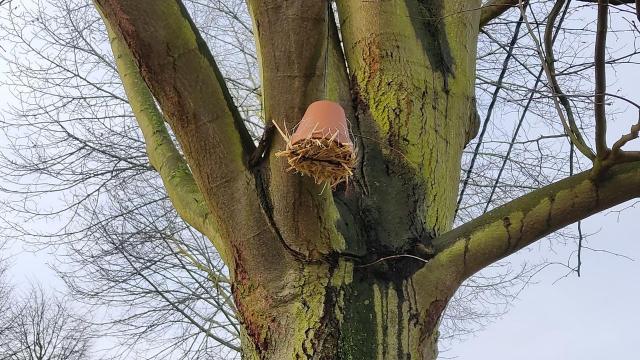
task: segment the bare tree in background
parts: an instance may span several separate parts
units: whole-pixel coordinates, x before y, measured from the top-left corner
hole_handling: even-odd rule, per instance
[[[12,289],[6,277],[8,267],[7,266],[6,261],[3,250],[6,246],[3,241],[0,241],[0,344],[4,343],[2,339],[3,339],[5,334],[8,329],[8,323],[7,319],[9,307],[11,302],[11,297],[10,297]]]
[[[492,1],[480,9],[480,1],[408,2],[420,16],[392,17],[385,5],[340,1],[332,13],[303,1],[289,6],[290,14],[273,2],[250,2],[250,13],[242,1],[184,1],[199,32],[210,47],[233,99],[219,108],[236,108],[253,141],[272,146],[258,147],[257,179],[273,203],[261,204],[254,221],[265,216],[277,224],[232,227],[239,232],[253,229],[256,241],[267,228],[281,229],[282,242],[297,249],[310,234],[297,234],[282,216],[290,205],[283,199],[310,199],[319,215],[332,201],[337,204],[350,249],[340,263],[356,276],[363,292],[383,289],[386,295],[362,300],[346,289],[349,306],[383,303],[382,298],[418,306],[415,324],[385,324],[385,331],[402,333],[405,326],[416,326],[424,332],[425,358],[432,356],[439,323],[443,338],[468,333],[500,313],[541,264],[525,266],[495,263],[469,279],[480,268],[594,211],[634,196],[635,167],[613,166],[637,157],[620,149],[638,133],[634,129],[609,148],[603,145],[602,109],[593,94],[603,95],[601,75],[592,83],[594,70],[635,63],[635,48],[616,49],[604,60],[593,61],[593,35],[599,35],[601,52],[603,28],[584,20],[595,12],[567,1],[545,2]],[[8,117],[4,128],[13,150],[4,152],[6,190],[14,197],[10,211],[23,217],[12,224],[16,232],[59,247],[67,262],[59,271],[77,296],[96,306],[120,306],[107,324],[125,339],[128,350],[143,342],[156,349],[144,357],[199,356],[230,358],[240,350],[239,336],[245,328],[245,353],[278,351],[277,333],[245,304],[238,315],[236,304],[245,298],[280,299],[268,291],[262,296],[244,282],[232,287],[238,276],[237,260],[226,259],[229,271],[212,245],[227,241],[209,224],[197,221],[199,214],[210,216],[211,198],[200,198],[208,185],[191,179],[189,170],[213,169],[225,173],[224,162],[206,165],[182,162],[182,155],[194,160],[193,144],[182,138],[178,146],[170,129],[164,133],[164,119],[182,136],[159,86],[147,73],[145,79],[156,97],[152,99],[132,68],[118,31],[110,34],[119,65],[115,64],[104,28],[89,1],[49,1],[7,16],[5,42],[10,43],[11,87],[21,101]],[[331,200],[301,179],[272,170],[269,154],[282,146],[268,131],[261,135],[262,123],[280,120],[293,127],[315,92],[303,95],[305,89],[320,89],[329,67],[330,96],[346,105],[364,160],[352,186],[335,192]],[[302,352],[353,351],[319,344],[339,332],[341,345],[348,343],[349,327],[326,331],[333,323],[311,312],[306,333],[312,345],[291,344]],[[409,39],[397,26],[419,29],[419,41],[394,47],[362,27],[363,19],[385,23],[385,28]],[[408,272],[427,307],[397,295],[387,276],[398,268]],[[623,22],[611,32],[638,34],[632,22],[633,8],[623,4],[611,9]],[[297,74],[292,63],[321,64],[322,56],[305,48],[310,43],[322,50],[330,45],[329,65]],[[553,240],[576,245],[579,254],[584,237],[578,224],[576,231],[557,232]],[[359,311],[342,309],[349,323],[373,339],[380,338],[371,323],[355,325]],[[439,128],[405,134],[402,125],[443,118]],[[371,322],[411,318],[371,305],[365,312],[378,315]],[[58,217],[67,222],[59,231],[34,232],[39,221]],[[272,237],[269,247],[247,253],[265,257],[263,265],[288,256],[274,256],[278,241]],[[413,193],[425,207],[405,210],[401,197]],[[612,201],[591,203],[590,180]],[[397,49],[416,53],[401,66],[392,61]],[[428,270],[450,257],[465,263],[434,271]],[[42,206],[54,193],[65,199],[64,207]],[[438,166],[416,176],[411,169],[419,164],[429,168],[437,157]],[[131,2],[98,2],[117,8],[135,10]],[[411,192],[392,179],[410,174]],[[455,58],[464,49],[476,49],[479,53],[472,59]],[[292,304],[319,309],[307,299],[293,296]],[[148,65],[149,59],[132,47],[136,64]],[[629,191],[624,195],[606,192],[612,182]],[[301,32],[296,18],[304,18],[313,29]],[[143,138],[145,123],[161,137]],[[516,237],[523,241],[502,251],[495,250]],[[185,211],[175,199],[197,199]],[[258,35],[263,49],[259,58],[252,39]],[[542,226],[536,211],[553,213]],[[595,163],[594,178],[576,174],[590,168]],[[444,289],[436,295],[423,287],[427,283]],[[449,187],[456,183],[461,160],[460,193]],[[579,272],[580,255],[566,266]],[[586,212],[577,215],[565,207],[569,203]],[[362,233],[349,233],[347,223],[355,223]],[[263,60],[262,78],[258,80],[257,59]],[[371,221],[362,227],[354,213]],[[341,48],[347,51],[348,80]],[[412,354],[416,349],[386,344]],[[375,170],[386,166],[391,178]],[[420,87],[406,79],[424,79]],[[449,232],[453,222],[466,225]],[[389,7],[404,8],[400,2],[389,2]],[[285,19],[291,22],[270,23],[267,19]],[[425,282],[437,274],[450,277]],[[166,149],[165,158],[158,157],[158,148]],[[418,42],[431,51],[420,53]],[[428,266],[409,256],[429,260]],[[168,37],[151,44],[171,43]],[[253,196],[245,188],[238,196]],[[145,106],[134,108],[142,96]],[[333,15],[341,20],[331,28]],[[512,205],[488,211],[513,200]],[[391,203],[399,213],[387,211]],[[327,300],[339,293],[326,292]],[[298,222],[315,222],[303,216]],[[424,185],[430,198],[420,192]],[[376,346],[355,353],[365,354]],[[456,44],[446,39],[456,35]]]
[[[14,202],[6,205],[14,215],[22,207],[24,219],[40,214],[53,218],[64,218],[68,225],[56,238],[34,233],[34,227],[14,228],[20,234],[46,246],[61,245],[59,273],[77,299],[110,315],[96,320],[103,323],[103,335],[116,337],[121,345],[117,351],[123,358],[211,358],[232,359],[239,349],[239,323],[236,317],[227,271],[209,240],[182,221],[172,207],[154,168],[149,164],[142,139],[116,72],[106,33],[93,6],[87,1],[38,2],[36,7],[22,6],[5,23],[5,43],[10,50],[6,56],[17,81],[8,85],[21,99],[21,108],[12,110],[16,116],[28,121],[18,128],[12,121],[5,126],[16,154],[34,149],[48,159],[25,156],[4,160],[19,167],[5,170],[6,180],[23,183],[31,182],[31,188],[19,193],[35,201],[41,194],[62,194],[69,202],[61,209],[43,209],[47,201],[27,202],[28,209]],[[195,20],[203,24],[202,30],[209,40],[216,39],[236,97],[242,105],[241,111],[249,123],[259,121],[259,86],[254,78],[256,72],[250,21],[243,2],[195,2],[189,3]],[[21,132],[32,126],[40,128],[49,140],[33,148]],[[31,63],[24,62],[23,52],[30,54]],[[111,145],[99,144],[101,138],[108,139]],[[39,173],[39,180],[29,175]]]
[[[7,360],[78,360],[89,359],[89,351],[91,334],[88,326],[84,321],[74,318],[74,315],[61,299],[51,294],[47,294],[40,287],[36,287],[25,296],[14,301],[5,320],[7,326],[0,342],[0,359]]]

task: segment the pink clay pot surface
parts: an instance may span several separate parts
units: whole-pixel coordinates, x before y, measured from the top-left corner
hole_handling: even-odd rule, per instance
[[[330,139],[333,137],[339,144],[353,146],[352,142],[350,138],[346,116],[343,108],[337,103],[326,100],[321,100],[313,103],[308,107],[294,134],[291,137],[291,144],[295,144],[300,141],[308,138],[317,139]]]

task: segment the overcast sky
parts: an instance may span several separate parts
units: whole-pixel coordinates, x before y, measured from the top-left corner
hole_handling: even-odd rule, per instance
[[[637,346],[640,341],[640,252],[640,203],[634,208],[628,207],[637,201],[631,201],[616,208],[628,208],[620,213],[608,211],[593,216],[582,223],[584,232],[593,235],[588,238],[588,247],[605,250],[628,256],[631,260],[601,252],[584,251],[582,275],[579,279],[575,274],[562,278],[566,271],[560,267],[549,268],[536,277],[538,283],[527,288],[504,317],[442,355],[443,358],[502,360],[540,360],[639,359]],[[640,102],[640,65],[631,64],[618,67],[618,73],[608,72],[609,92],[618,92],[636,102]],[[617,120],[609,122],[608,139],[610,144],[628,130],[633,121],[638,119],[638,110],[630,106]],[[558,262],[565,262],[571,249],[563,246],[554,247],[552,251],[543,245],[541,253],[533,252]],[[620,43],[633,44],[635,39],[625,35],[610,39],[609,46],[620,47]],[[629,144],[628,150],[640,150],[640,140]],[[515,254],[524,258],[530,254]]]
[[[578,360],[593,359],[630,359],[639,358],[637,348],[640,337],[638,326],[640,322],[640,261],[634,261],[602,252],[584,251],[582,277],[578,278],[573,274],[558,281],[567,271],[560,267],[550,267],[535,278],[538,283],[527,288],[504,317],[491,324],[487,328],[442,354],[442,358],[507,360],[516,359]],[[627,209],[620,215],[609,212],[597,215],[587,220],[584,225],[585,233],[597,233],[588,239],[588,245],[593,248],[604,249],[640,260],[640,205],[635,208]],[[53,259],[45,253],[33,254],[22,251],[22,245],[16,241],[9,250],[14,254],[11,278],[18,289],[23,289],[36,280],[54,288],[62,286],[45,264]],[[626,68],[616,84],[633,100],[640,102],[640,66]],[[561,262],[566,261],[570,249],[559,247],[554,251],[542,250],[542,255]],[[627,123],[611,124],[609,133],[616,137],[629,128]],[[0,88],[0,106],[5,106],[8,98],[7,89]],[[0,63],[0,71],[5,72],[4,64]]]
[[[638,307],[640,300],[640,261],[633,261],[599,252],[586,251],[583,258],[582,277],[572,275],[556,282],[566,271],[559,267],[545,270],[537,279],[539,283],[528,287],[504,317],[442,355],[448,357],[458,356],[458,359],[525,360],[536,360],[638,359],[637,345],[640,340],[640,311]],[[587,232],[601,231],[589,239],[589,247],[611,250],[640,260],[640,209],[631,209],[622,213],[618,222],[617,214],[594,216],[584,223]],[[551,255],[561,262],[563,257]]]

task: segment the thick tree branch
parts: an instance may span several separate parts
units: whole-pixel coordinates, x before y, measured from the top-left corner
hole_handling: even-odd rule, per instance
[[[182,144],[200,144],[200,139],[212,147],[208,150],[203,145],[201,150],[216,159],[225,154],[225,162],[230,168],[248,157],[247,151],[253,150],[253,143],[234,105],[215,62],[207,46],[189,17],[180,1],[165,1],[161,4],[151,1],[97,0],[113,28],[120,33],[133,55],[145,80],[158,101],[169,122],[179,138],[189,135],[195,136]],[[185,152],[189,158],[188,150],[186,145]],[[211,134],[213,139],[206,140]],[[228,168],[235,173],[239,171]]]
[[[120,36],[105,22],[117,68],[131,107],[136,119],[145,139],[146,149],[151,164],[159,174],[169,197],[175,209],[184,220],[211,240],[216,248],[223,249],[217,229],[201,194],[196,185],[188,165],[176,147],[165,125],[165,119],[157,107],[153,96],[141,76],[128,48],[124,44]]]
[[[596,35],[594,63],[595,65],[595,86],[594,103],[595,125],[595,138],[596,152],[598,160],[603,160],[608,156],[609,152],[606,140],[606,131],[607,127],[606,118],[605,98],[606,88],[606,42],[608,22],[608,0],[600,0],[598,4],[597,29]]]
[[[459,182],[460,154],[470,134],[476,132],[477,122],[473,85],[475,77],[475,61],[456,61],[453,57],[469,59],[476,57],[476,46],[461,46],[477,42],[480,1],[391,1],[375,2],[354,0],[337,2],[345,53],[354,90],[353,94],[358,116],[356,137],[360,136],[359,153],[362,165],[357,181],[366,195],[372,194],[366,205],[376,209],[368,213],[380,218],[370,221],[381,224],[376,236],[369,236],[370,241],[381,241],[399,249],[404,241],[420,234],[426,239],[428,232],[443,232],[449,229],[454,214],[456,193],[438,184],[450,184]],[[425,185],[429,187],[427,198],[416,199],[414,194]],[[444,133],[451,134],[445,143],[432,137]],[[453,89],[465,89],[455,95],[456,106],[451,104]],[[436,204],[442,207],[436,212],[424,210]],[[412,229],[407,234],[400,234],[398,229]],[[418,218],[425,213],[426,219]]]
[[[267,124],[275,120],[279,126],[292,130],[302,118],[307,107],[314,101],[327,98],[345,104],[344,99],[350,100],[350,94],[339,79],[346,79],[345,59],[339,51],[338,37],[329,0],[297,0],[284,2],[277,0],[248,0],[248,5],[253,22],[260,62],[264,114]],[[272,146],[265,149],[265,168],[260,170],[261,200],[269,218],[271,227],[276,228],[280,240],[299,257],[308,259],[332,251],[340,242],[335,226],[336,216],[331,191],[324,191],[309,178],[288,172],[289,165],[284,158],[274,158],[274,152],[284,149],[285,141],[276,133]]]
[[[268,267],[275,269],[286,266],[283,251],[273,239],[273,234],[267,228],[256,190],[255,178],[248,168],[249,158],[255,147],[232,100],[210,51],[179,0],[95,0],[112,29],[120,35],[131,52],[142,76],[160,106],[162,112],[178,139],[196,184],[202,195],[214,223],[224,243],[218,249],[233,273],[238,252],[253,253],[275,253],[280,260],[267,261],[256,258],[256,264],[246,262],[246,266]]]
[[[518,0],[492,0],[485,5],[481,8],[480,23],[480,28],[484,27],[487,24],[494,19],[498,17],[510,9],[515,8],[518,4]]]
[[[495,209],[435,239],[434,246],[438,254],[436,258],[447,259],[448,267],[462,281],[488,265],[521,249],[555,231],[598,212],[640,196],[640,161],[614,166],[596,182],[591,176],[591,171],[586,171],[532,192]]]

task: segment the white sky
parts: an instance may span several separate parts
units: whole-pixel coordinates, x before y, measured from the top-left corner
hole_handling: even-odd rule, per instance
[[[554,360],[637,359],[637,345],[640,338],[638,327],[640,320],[640,311],[637,306],[640,299],[640,263],[606,254],[586,251],[583,257],[582,277],[577,278],[574,274],[553,284],[565,271],[560,269],[546,271],[537,278],[539,283],[531,286],[521,293],[520,299],[504,317],[466,341],[454,347],[452,351],[442,354],[443,358],[455,356],[459,359],[522,360]],[[585,222],[585,232],[602,231],[588,239],[590,247],[606,249],[640,259],[640,221],[640,209],[631,209],[622,213],[618,223],[616,214],[594,216]]]
[[[640,261],[633,261],[603,253],[585,252],[583,258],[583,274],[580,279],[573,275],[554,283],[567,270],[558,268],[546,270],[536,278],[538,284],[531,286],[521,293],[520,298],[505,316],[471,338],[457,345],[442,354],[441,358],[504,360],[510,359],[533,360],[543,359],[552,360],[627,359],[637,358],[637,346],[640,341],[640,310],[637,306],[640,302]],[[640,205],[622,212],[618,219],[617,214],[599,214],[587,220],[584,224],[585,233],[599,232],[588,239],[589,246],[624,254],[632,258],[640,259]],[[33,254],[23,251],[20,243],[16,241],[9,250],[15,255],[10,275],[14,284],[23,289],[36,280],[50,287],[56,288],[62,286],[46,264],[53,258],[44,253]],[[640,103],[640,66],[626,68],[620,75],[617,85],[633,100]],[[613,140],[628,129],[629,123],[611,124],[609,131]],[[0,106],[4,107],[8,97],[7,89],[0,87]],[[566,261],[566,256],[549,252],[548,256],[560,261]],[[5,70],[4,64],[0,62],[0,78]]]

